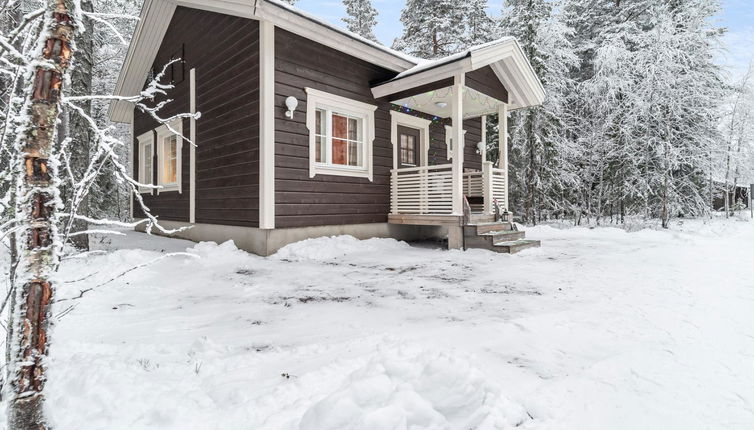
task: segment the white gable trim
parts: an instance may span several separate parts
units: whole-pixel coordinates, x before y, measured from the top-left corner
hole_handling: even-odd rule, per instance
[[[375,98],[381,98],[427,84],[489,66],[493,69],[501,82],[509,92],[509,110],[525,107],[539,105],[544,101],[545,93],[542,85],[518,42],[511,38],[495,44],[470,50],[466,56],[459,55],[450,62],[446,59],[437,60],[437,66],[427,65],[417,66],[418,71],[414,73],[410,70],[406,71],[403,76],[373,87],[372,92]]]
[[[276,3],[264,0],[257,0],[258,2],[255,14],[257,18],[271,21],[277,26],[293,33],[368,62],[397,72],[401,72],[415,66],[416,63],[408,59],[402,54],[385,47],[382,47],[365,40],[361,40],[356,36],[336,27],[325,25],[315,20]]]
[[[165,35],[175,10],[176,6],[173,2],[166,0],[145,0],[138,24],[136,28],[119,76],[115,89],[114,94],[121,96],[132,96],[137,94],[142,90],[147,76]],[[108,115],[113,122],[127,122],[131,115],[134,107],[132,103],[121,101],[110,103]]]

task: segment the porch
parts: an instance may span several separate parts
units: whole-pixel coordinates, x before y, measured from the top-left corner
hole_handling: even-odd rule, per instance
[[[391,171],[391,201],[389,222],[394,224],[439,225],[448,227],[448,248],[465,248],[470,239],[478,239],[474,233],[469,238],[470,227],[482,224],[499,226],[484,229],[483,235],[498,234],[497,239],[508,238],[523,239],[523,234],[501,233],[514,230],[512,222],[501,222],[498,216],[509,211],[507,114],[512,110],[541,104],[544,98],[542,87],[515,39],[502,39],[454,56],[420,65],[401,74],[389,81],[373,87],[374,97],[387,99],[400,114],[394,115],[392,140],[394,165]],[[414,134],[423,143],[419,151],[410,146],[415,141],[410,132],[397,133],[396,120],[399,126],[415,126],[421,122],[404,116],[428,118],[445,123],[448,163],[439,163],[427,156],[428,130]],[[498,156],[495,164],[487,155],[488,144],[486,123],[488,115],[497,115],[499,119]],[[477,141],[466,136],[465,122],[476,120],[481,123],[481,138]],[[471,162],[467,158],[475,158],[478,153],[478,159]],[[406,166],[407,159],[415,164]],[[412,156],[415,151],[424,156]]]

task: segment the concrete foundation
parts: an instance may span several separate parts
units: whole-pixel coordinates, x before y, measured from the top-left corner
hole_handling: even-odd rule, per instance
[[[448,249],[463,249],[464,243],[464,232],[463,227],[457,226],[448,226],[447,229]]]
[[[192,227],[171,236],[196,242],[211,241],[221,243],[232,239],[238,248],[263,256],[268,256],[276,252],[287,244],[311,238],[341,235],[350,235],[359,239],[380,238],[393,238],[399,240],[410,241],[451,238],[447,227],[436,226],[399,225],[386,223],[339,225],[306,227],[265,230],[257,228],[208,224],[193,224],[171,221],[161,221],[160,224],[167,229],[175,229],[183,227]],[[463,229],[456,227],[460,232],[460,240],[463,240]],[[136,231],[144,231],[144,226],[140,225]],[[160,233],[153,229],[153,233]]]

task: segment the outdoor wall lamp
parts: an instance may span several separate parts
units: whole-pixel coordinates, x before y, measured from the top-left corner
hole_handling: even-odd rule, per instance
[[[286,117],[290,119],[292,119],[295,111],[298,105],[298,101],[295,97],[291,96],[290,96],[286,98],[285,103],[288,110],[286,113]]]

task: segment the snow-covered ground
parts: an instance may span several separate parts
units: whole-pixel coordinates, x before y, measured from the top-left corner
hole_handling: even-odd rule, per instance
[[[543,240],[543,247],[512,256],[474,250],[466,252],[414,247],[392,240],[358,241],[349,237],[315,239],[288,246],[268,259],[238,251],[233,244],[193,243],[132,233],[105,246],[117,251],[66,262],[57,298],[78,297],[81,290],[96,287],[76,300],[60,300],[55,309],[62,316],[54,331],[48,389],[49,410],[56,429],[509,429],[754,429],[754,223],[732,220],[706,224],[694,220],[669,231],[535,227],[526,230],[529,237]],[[172,256],[106,283],[130,268],[186,248],[192,256]]]

